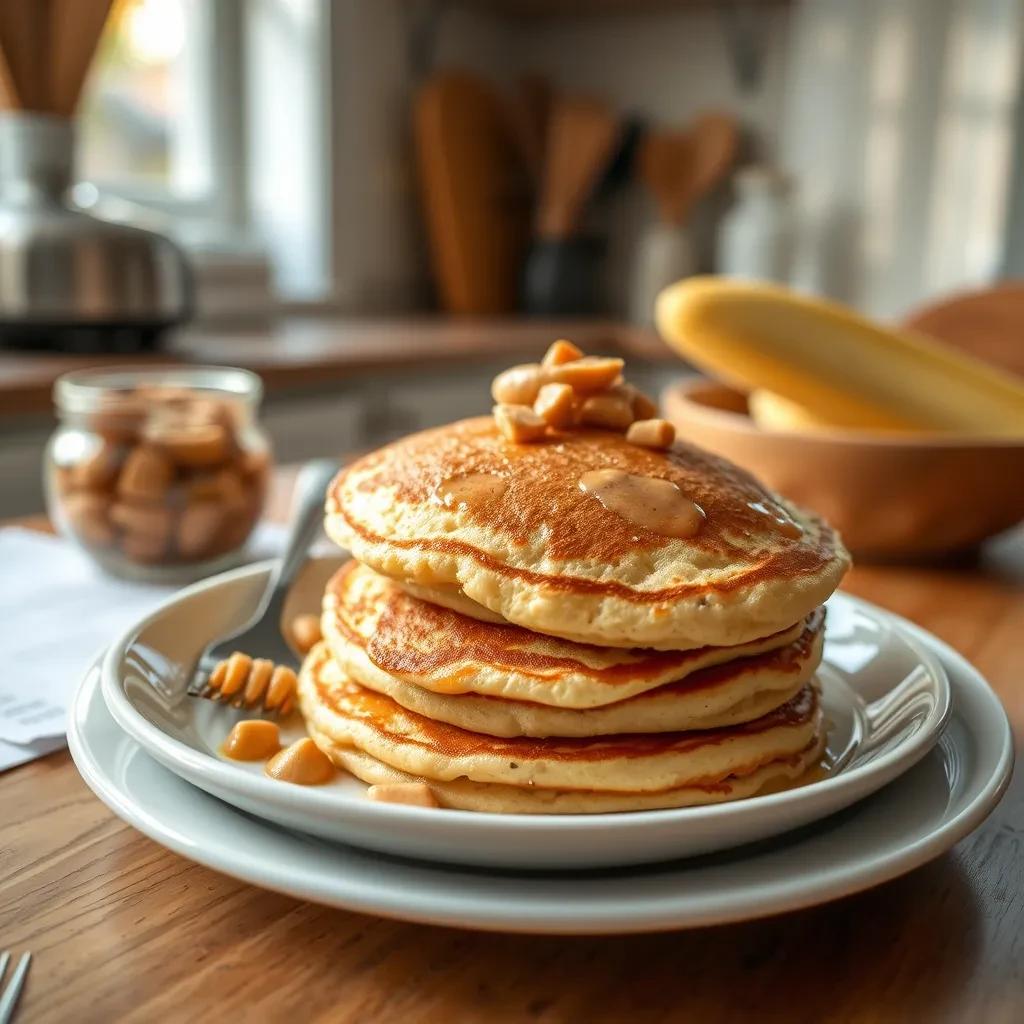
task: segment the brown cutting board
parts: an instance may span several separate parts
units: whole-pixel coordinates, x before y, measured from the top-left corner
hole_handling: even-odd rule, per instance
[[[1024,377],[1024,281],[1004,283],[992,288],[957,295],[922,308],[904,319],[903,325],[929,335],[962,351]]]
[[[418,169],[433,272],[442,308],[456,314],[492,315],[512,312],[516,307],[520,272],[528,234],[530,210],[522,163],[501,97],[486,81],[468,73],[446,70],[433,75],[419,88],[414,105],[414,126]]]

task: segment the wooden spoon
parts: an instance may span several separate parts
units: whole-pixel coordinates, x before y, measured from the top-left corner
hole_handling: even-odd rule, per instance
[[[712,191],[726,176],[736,158],[739,142],[739,132],[736,119],[729,114],[719,113],[707,113],[698,117],[691,130],[693,142],[693,154],[687,202],[683,214],[684,221],[695,203]]]
[[[687,132],[673,133],[650,132],[643,138],[638,155],[638,167],[641,176],[653,193],[664,222],[673,225],[681,224],[691,203],[692,173],[695,146],[693,137]]]
[[[0,107],[48,113],[69,117],[73,114],[113,0],[0,0]]]
[[[585,205],[592,195],[612,155],[619,132],[619,121],[607,105],[599,100],[576,97],[562,97],[553,102],[548,128],[546,148],[547,158],[542,179],[537,228],[540,238],[563,239],[570,237],[578,227]]]
[[[551,89],[546,79],[538,75],[525,75],[520,78],[508,102],[509,117],[513,137],[522,157],[523,163],[533,184],[539,183],[543,174],[548,119],[551,101]]]
[[[0,4],[0,46],[6,71],[4,75],[4,96],[16,109],[44,111],[48,110],[49,88],[47,73],[50,64],[49,43],[50,6],[48,0],[3,0]]]
[[[76,109],[113,0],[50,0],[52,12],[51,45],[52,49],[52,64],[50,88],[50,108],[55,113],[70,117]]]

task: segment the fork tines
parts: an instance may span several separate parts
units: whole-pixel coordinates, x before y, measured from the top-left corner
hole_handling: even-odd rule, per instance
[[[297,682],[295,671],[289,666],[275,663],[269,659],[253,658],[237,650],[228,658],[209,667],[201,665],[187,691],[189,695],[213,700],[235,708],[252,708],[275,714],[285,714],[291,709]]]

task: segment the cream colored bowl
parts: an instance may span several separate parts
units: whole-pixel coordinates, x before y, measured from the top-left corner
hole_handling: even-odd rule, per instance
[[[756,474],[766,485],[824,516],[841,534],[850,551],[861,558],[884,560],[933,558],[969,550],[1024,519],[1024,441],[936,435],[878,434],[840,430],[802,433],[762,430],[748,416],[745,396],[704,378],[689,378],[667,388],[662,397],[665,416],[675,424],[680,437],[720,454]]]

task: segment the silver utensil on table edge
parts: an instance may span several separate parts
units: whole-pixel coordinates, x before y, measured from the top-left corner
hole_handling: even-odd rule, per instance
[[[24,952],[21,957],[7,985],[0,993],[0,1024],[8,1024],[13,1018],[24,983],[32,956],[31,952]],[[0,956],[0,985],[2,985],[11,956],[10,952],[4,951]]]

